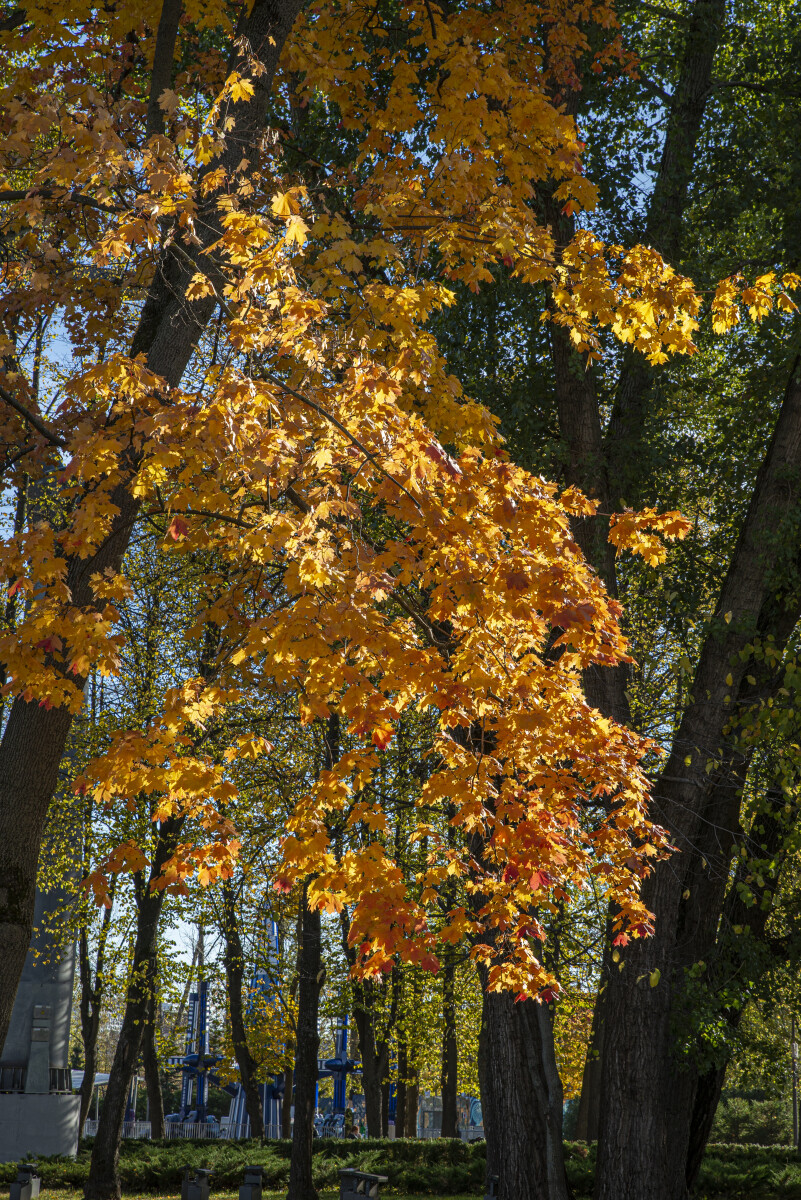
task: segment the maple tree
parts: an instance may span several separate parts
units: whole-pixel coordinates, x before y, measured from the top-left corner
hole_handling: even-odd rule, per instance
[[[656,812],[678,838],[682,852],[664,872],[684,871],[684,882],[670,902],[646,883],[656,917],[656,939],[617,951],[610,943],[598,964],[596,1020],[581,1102],[590,1119],[580,1135],[601,1142],[596,1192],[605,1199],[631,1193],[683,1198],[696,1177],[743,1007],[776,951],[774,904],[781,881],[792,868],[797,822],[790,711],[796,711],[793,610],[797,573],[794,490],[773,510],[767,533],[751,537],[778,477],[796,479],[795,435],[777,452],[777,442],[791,430],[797,399],[798,319],[773,312],[753,326],[746,307],[723,343],[704,320],[694,356],[653,372],[641,357],[609,348],[605,361],[588,370],[539,324],[528,295],[500,270],[492,293],[461,297],[440,326],[440,342],[468,390],[497,412],[515,458],[549,477],[563,476],[601,499],[602,510],[621,503],[682,509],[694,528],[657,574],[628,561],[610,562],[602,521],[576,528],[577,537],[622,602],[637,665],[625,671],[589,674],[585,686],[604,711],[648,733],[676,755],[663,771],[652,762]],[[625,42],[640,55],[639,71],[610,88],[587,72],[569,101],[586,139],[585,163],[602,197],[592,228],[627,246],[646,240],[703,287],[710,307],[721,277],[781,275],[798,264],[797,205],[799,178],[794,146],[798,101],[782,84],[798,69],[797,6],[695,3],[629,7],[624,16]],[[756,626],[757,638],[744,637],[734,664],[724,640],[739,618]],[[746,608],[764,596],[758,615],[740,616],[722,589],[747,578],[738,602]],[[719,699],[696,670],[702,655],[707,666],[717,659]],[[777,708],[784,710],[778,739],[766,717]],[[774,585],[786,606],[781,617],[768,598]],[[657,968],[661,983],[651,990],[646,982]]]
[[[149,723],[119,731],[84,781],[104,803],[145,797],[162,836],[151,858],[126,840],[106,867],[149,872],[146,907],[195,872],[203,884],[231,876],[237,839],[229,817],[236,759],[270,752],[258,728],[245,729],[222,755],[207,753],[204,736],[257,692],[295,693],[304,722],[339,720],[347,746],[297,799],[284,837],[279,887],[300,886],[315,910],[348,908],[355,970],[368,979],[390,971],[396,958],[436,971],[442,946],[467,940],[502,1024],[518,999],[551,996],[559,986],[542,962],[543,916],[593,876],[614,907],[614,937],[642,941],[653,927],[639,888],[666,841],[647,816],[648,783],[641,762],[653,745],[593,706],[583,687],[588,670],[611,676],[629,657],[619,613],[573,533],[601,524],[613,550],[628,547],[655,564],[688,526],[677,513],[603,511],[573,486],[561,491],[511,462],[486,408],[464,396],[436,343],[429,318],[452,305],[456,286],[479,290],[502,264],[528,287],[545,289],[553,335],[594,361],[605,329],[655,364],[691,348],[701,303],[691,284],[646,246],[621,247],[537,216],[536,184],[545,184],[561,221],[594,202],[574,123],[563,104],[583,57],[601,69],[624,57],[607,5],[401,6],[401,18],[353,5],[232,5],[167,1],[136,12],[29,5],[2,26],[4,140],[0,163],[4,212],[3,468],[10,489],[46,488],[57,504],[50,520],[23,521],[0,545],[0,572],[17,604],[0,641],[11,708],[0,748],[0,865],[9,881],[0,946],[10,966],[0,1014],[6,1014],[28,939],[37,849],[63,749],[89,671],[118,671],[127,550],[140,537],[203,568],[184,627],[203,651],[200,673],[162,691]],[[389,818],[380,798],[363,798],[406,713],[433,713],[432,770],[418,794],[407,841],[426,839],[427,857],[414,881],[406,878],[385,837]],[[52,396],[31,366],[30,338],[55,317],[75,352]],[[98,1138],[91,1195],[116,1193],[114,1146]],[[313,156],[299,135],[313,109],[327,137]],[[358,836],[338,854],[329,833],[338,813]],[[773,276],[759,284],[769,302],[796,281]],[[464,893],[443,915],[439,898],[454,877]],[[720,293],[720,321],[728,321],[734,284]]]

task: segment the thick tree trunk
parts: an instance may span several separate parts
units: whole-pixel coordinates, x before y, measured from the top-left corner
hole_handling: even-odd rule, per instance
[[[36,702],[16,699],[0,743],[0,960],[0,1047],[6,1039],[13,1003],[31,936],[37,863],[43,831],[72,717],[64,705],[47,710]],[[199,338],[217,305],[216,296],[192,303],[186,300],[186,289],[196,269],[214,274],[214,256],[205,252],[220,236],[220,215],[216,207],[216,194],[211,194],[197,223],[198,246],[189,247],[181,260],[170,247],[165,251],[143,309],[130,352],[145,355],[148,369],[171,386],[178,386]],[[243,29],[245,54],[259,57],[266,70],[254,79],[254,101],[235,105],[235,126],[228,135],[228,148],[215,164],[234,174],[242,158],[254,160],[264,127],[273,76],[281,52],[303,0],[256,0]],[[96,603],[90,577],[107,569],[118,570],[128,545],[140,505],[129,487],[137,464],[132,460],[124,464],[127,476],[109,497],[119,510],[110,533],[93,556],[68,560],[66,583],[75,607],[92,608]],[[170,19],[159,25],[155,55],[158,62],[172,61],[177,27]],[[161,94],[161,72],[157,72],[152,91]],[[235,68],[239,50],[231,58]]]
[[[484,991],[479,1060],[483,1116],[487,1148],[487,1175],[498,1175],[498,1200],[569,1200],[562,1145],[562,1089],[555,1061],[550,1015],[546,1006],[530,1000],[517,1002],[510,993],[489,993]]]
[[[170,818],[162,822],[149,879],[144,881],[138,903],[136,935],[124,1016],[110,1073],[93,1148],[88,1177],[84,1193],[87,1200],[120,1200],[120,1186],[118,1169],[119,1149],[129,1089],[141,1048],[142,1036],[148,1013],[148,1005],[157,968],[156,959],[158,928],[164,897],[163,890],[152,891],[150,886],[161,874],[165,864],[174,852],[184,822],[183,818]]]
[[[295,1096],[295,1110],[289,1183],[288,1200],[319,1200],[313,1180],[312,1165],[316,1087],[318,1078],[319,1035],[318,1030],[319,995],[321,982],[321,920],[319,910],[310,910],[307,901],[308,885],[304,885],[301,899],[300,938],[298,969],[299,980],[297,1030],[297,1047],[294,1072]]]
[[[151,982],[148,1000],[147,1018],[143,1031],[142,1054],[152,1138],[159,1141],[165,1137],[165,1122],[163,1096],[156,1044],[156,1024],[158,1007],[156,997],[155,979]]]
[[[248,1046],[243,1007],[244,956],[238,925],[233,884],[229,879],[222,883],[223,901],[223,912],[224,960],[231,1031],[234,1052],[239,1069],[240,1081],[245,1093],[247,1111],[250,1124],[251,1137],[264,1137],[264,1118],[262,1101],[257,1076],[257,1064]]]
[[[441,1054],[442,1138],[457,1138],[458,1053],[456,1027],[455,968],[453,958],[450,953],[443,964],[443,1032]]]
[[[666,764],[654,791],[654,817],[669,830],[681,854],[660,865],[644,888],[644,900],[656,915],[656,937],[632,942],[625,952],[625,970],[611,970],[607,984],[603,1081],[596,1192],[598,1200],[636,1200],[645,1193],[654,1200],[682,1200],[686,1196],[691,1124],[695,1107],[695,1075],[686,1063],[678,1064],[671,1030],[684,1002],[687,968],[713,954],[727,887],[732,846],[740,831],[741,794],[752,750],[741,748],[727,732],[732,713],[771,696],[780,682],[775,667],[754,661],[748,648],[756,636],[782,652],[801,613],[798,579],[797,523],[801,501],[801,365],[795,361],[782,408],[719,599],[710,633],[702,649],[691,695]],[[647,986],[657,969],[662,974],[656,987]]]

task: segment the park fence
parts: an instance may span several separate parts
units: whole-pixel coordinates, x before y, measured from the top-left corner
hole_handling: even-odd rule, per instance
[[[139,1139],[147,1139],[151,1138],[151,1121],[128,1121],[123,1123],[122,1134],[122,1138]],[[86,1119],[84,1127],[84,1137],[93,1137],[97,1134],[98,1120]]]
[[[165,1138],[170,1139],[197,1139],[216,1140],[222,1137],[230,1137],[227,1131],[223,1131],[218,1123],[214,1122],[165,1122]]]

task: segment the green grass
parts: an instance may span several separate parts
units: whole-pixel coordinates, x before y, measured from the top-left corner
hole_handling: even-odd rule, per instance
[[[315,1144],[314,1175],[322,1200],[337,1200],[340,1168],[347,1165],[388,1175],[389,1183],[384,1190],[392,1200],[409,1200],[423,1196],[473,1200],[484,1192],[485,1145],[446,1141],[418,1141],[412,1140],[351,1142],[327,1140]],[[120,1168],[124,1200],[177,1200],[184,1165],[211,1168],[211,1200],[237,1200],[244,1166],[258,1163],[264,1167],[264,1200],[284,1200],[288,1180],[290,1143],[140,1142],[125,1141],[121,1151]],[[712,1145],[706,1155],[696,1200],[801,1200],[801,1159],[789,1148],[746,1145]],[[77,1159],[41,1159],[40,1169],[45,1187],[41,1200],[82,1200],[82,1188],[88,1173],[91,1146],[83,1144]],[[566,1144],[567,1169],[575,1200],[589,1200],[592,1194],[595,1150],[580,1143]],[[0,1190],[5,1191],[17,1172],[15,1164],[0,1164]]]

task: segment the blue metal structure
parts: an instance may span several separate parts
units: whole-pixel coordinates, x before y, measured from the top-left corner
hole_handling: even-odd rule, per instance
[[[270,920],[269,925],[269,934],[267,942],[267,956],[269,967],[255,967],[251,983],[250,1012],[254,1009],[257,994],[262,996],[268,1003],[273,999],[274,979],[278,972],[280,949],[280,931],[276,921]],[[282,1075],[274,1075],[271,1082],[259,1084],[264,1117],[264,1135],[268,1138],[279,1138],[281,1133],[281,1104],[284,1093],[284,1079]],[[229,1110],[228,1123],[232,1126],[242,1127],[248,1124],[244,1087],[239,1083],[236,1087]]]
[[[360,1072],[361,1068],[348,1054],[348,1043],[349,1023],[347,1015],[338,1021],[335,1037],[335,1053],[332,1058],[318,1060],[318,1078],[332,1078],[334,1083],[333,1112],[344,1114],[347,1107],[347,1078],[350,1073]]]
[[[208,1026],[208,982],[200,981],[197,991],[192,991],[189,998],[184,1055],[168,1058],[168,1064],[182,1067],[181,1103],[179,1112],[168,1116],[166,1120],[172,1122],[206,1123],[216,1121],[207,1112],[209,1081],[218,1083],[213,1069],[221,1060],[220,1056],[210,1053]],[[332,1078],[334,1083],[334,1114],[344,1114],[347,1107],[347,1076],[362,1069],[348,1054],[348,1016],[338,1022],[335,1037],[335,1052],[332,1058],[318,1060],[318,1078]],[[270,1004],[275,1004],[274,988],[279,966],[280,934],[277,922],[270,920],[267,944],[267,965],[254,968],[251,984],[250,1011],[255,1007],[257,995]],[[272,1079],[259,1085],[264,1115],[264,1136],[278,1139],[281,1135],[281,1108],[285,1087],[284,1076],[276,1073]],[[249,1126],[244,1088],[238,1083],[225,1088],[232,1096],[227,1122],[222,1123],[235,1131],[233,1136],[237,1136]]]
[[[207,1114],[209,1078],[213,1073],[213,1069],[221,1060],[220,1055],[210,1054],[208,1024],[208,981],[201,980],[197,991],[190,994],[189,1001],[184,1055],[170,1057],[167,1061],[169,1065],[182,1067],[181,1103],[179,1112],[168,1116],[166,1120],[173,1122],[185,1122],[203,1123],[216,1120]]]

